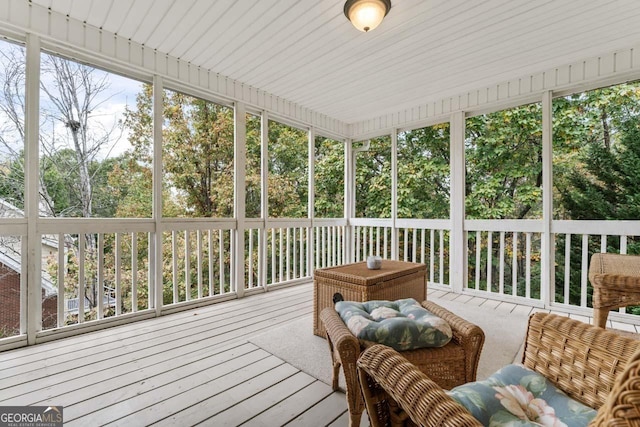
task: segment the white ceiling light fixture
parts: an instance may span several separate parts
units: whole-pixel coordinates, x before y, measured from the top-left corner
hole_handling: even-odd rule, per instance
[[[358,30],[365,32],[375,29],[382,21],[389,11],[391,7],[391,0],[347,0],[344,6],[344,14]]]

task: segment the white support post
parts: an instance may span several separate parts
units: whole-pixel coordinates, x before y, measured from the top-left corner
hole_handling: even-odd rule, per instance
[[[27,265],[26,270],[23,266],[21,274],[26,274],[27,299],[26,304],[26,329],[28,345],[35,344],[37,333],[42,330],[41,243],[37,228],[37,223],[39,216],[39,160],[39,99],[40,65],[40,40],[35,34],[28,34],[26,42],[25,123],[25,157],[26,161],[25,174],[25,214],[27,221],[27,235],[26,239]],[[57,297],[64,298],[64,294]]]
[[[451,179],[450,194],[450,219],[451,223],[450,242],[450,274],[449,281],[452,291],[460,293],[466,286],[467,246],[465,228],[465,154],[464,150],[465,128],[465,117],[464,112],[457,112],[451,115],[450,124],[450,175]]]
[[[542,103],[542,184],[543,192],[542,196],[543,200],[543,229],[541,241],[541,300],[547,308],[554,299],[555,291],[555,246],[554,237],[551,232],[551,227],[553,219],[553,178],[552,163],[553,159],[552,134],[552,93],[548,91],[543,94]]]
[[[262,268],[259,273],[260,277],[260,284],[267,290],[267,272],[269,264],[267,262],[267,238],[268,234],[266,227],[269,214],[268,209],[268,124],[269,117],[267,112],[263,110],[261,117],[261,200],[261,217],[263,221],[263,225],[260,230],[260,243],[259,250],[260,264]]]
[[[150,304],[155,310],[155,315],[160,316],[163,303],[163,277],[162,268],[163,246],[162,207],[162,173],[163,169],[162,158],[162,153],[163,137],[162,133],[163,117],[163,95],[164,91],[162,77],[155,75],[153,82],[153,159],[152,198],[152,213],[155,225],[155,231],[152,235],[150,241],[151,246],[150,251],[153,255],[149,261],[149,267],[153,274],[153,281],[150,285],[150,291],[149,300]],[[176,287],[175,280],[173,286]]]
[[[314,223],[315,213],[315,132],[313,127],[311,127],[308,132],[308,213],[308,217],[310,220],[310,226],[306,237],[307,241],[306,266],[307,275],[312,276],[314,271],[313,266],[313,240],[315,233]],[[304,250],[301,246],[300,251]]]
[[[391,211],[392,226],[391,231],[391,240],[392,244],[391,249],[391,259],[398,260],[399,252],[399,241],[397,225],[396,226],[398,209],[397,208],[397,187],[398,183],[397,172],[398,168],[397,153],[397,129],[394,129],[391,134]],[[405,244],[404,251],[406,255],[407,248]]]
[[[245,207],[246,187],[246,112],[245,105],[241,103],[236,103],[234,110],[234,216],[237,222],[235,237],[232,241],[232,269],[233,273],[231,279],[232,286],[235,286],[236,295],[239,299],[244,296],[245,284],[245,223],[246,211]]]
[[[353,154],[353,145],[351,139],[346,139],[344,145],[344,216],[347,222],[344,232],[343,240],[344,248],[344,262],[349,263],[354,262],[353,234],[353,227],[350,223],[350,218],[352,218],[355,210],[355,172],[354,174],[355,160]]]

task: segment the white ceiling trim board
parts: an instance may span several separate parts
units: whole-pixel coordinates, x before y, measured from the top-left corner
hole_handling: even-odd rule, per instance
[[[640,79],[640,44],[627,49],[618,50],[559,67],[555,67],[542,72],[463,93],[455,97],[449,97],[351,124],[351,137],[356,140],[388,134],[399,128],[407,130],[446,122],[450,114],[460,110],[468,112],[472,115],[494,111],[541,100],[542,93],[550,90],[563,95],[629,81]]]

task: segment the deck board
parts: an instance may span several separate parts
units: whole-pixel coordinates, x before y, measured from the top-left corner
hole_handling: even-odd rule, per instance
[[[252,427],[269,427],[273,426],[273,420],[282,420],[286,423],[298,417],[308,408],[312,407],[332,393],[332,388],[318,380],[308,386],[299,390],[242,424],[243,426]]]
[[[311,384],[317,380],[309,375],[302,372],[298,372],[292,376],[285,379],[238,403],[218,414],[212,417],[205,419],[208,425],[224,425],[231,426],[240,425],[255,416],[265,411],[279,402]]]
[[[337,393],[335,393],[328,396],[286,425],[289,426],[298,426],[302,427],[315,426],[325,426],[333,422],[341,415],[346,404],[344,400],[344,396]]]

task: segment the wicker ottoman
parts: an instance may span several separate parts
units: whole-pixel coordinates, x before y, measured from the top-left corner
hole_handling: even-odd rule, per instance
[[[325,329],[320,319],[320,314],[324,308],[333,307],[333,295],[340,292],[344,300],[361,302],[373,300],[396,300],[404,298],[413,298],[420,302],[426,299],[426,264],[388,260],[383,260],[381,270],[368,270],[366,262],[362,262],[315,270],[314,275],[314,334],[325,338]]]

